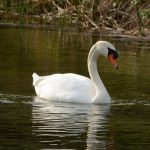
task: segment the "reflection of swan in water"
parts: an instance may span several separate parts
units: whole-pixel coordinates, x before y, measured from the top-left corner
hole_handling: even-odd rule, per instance
[[[109,113],[110,105],[86,105],[67,103],[58,103],[54,102],[44,101],[36,97],[33,102],[32,115],[33,131],[33,135],[37,138],[40,143],[44,143],[45,145],[49,145],[49,148],[59,148],[62,146],[68,149],[68,145],[72,148],[77,148],[93,150],[99,148],[104,147],[106,146],[105,135],[106,128],[105,124],[107,119],[107,114]]]
[[[106,148],[106,143],[107,145],[106,141],[107,142],[105,137],[106,135],[106,131],[107,131],[105,123],[106,123],[107,119],[107,114],[109,113],[110,105],[98,105],[96,106],[92,106],[90,110],[89,109],[89,114],[90,114],[87,121],[88,121],[87,140],[86,138],[87,145],[87,149],[90,150],[101,149]]]

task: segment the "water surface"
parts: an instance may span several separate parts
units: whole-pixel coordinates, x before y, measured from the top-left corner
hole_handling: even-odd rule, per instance
[[[63,149],[118,150],[128,149],[139,150],[143,149],[146,150],[150,149],[150,112],[150,84],[149,80],[150,72],[149,68],[150,48],[150,43],[146,40],[104,35],[99,35],[81,32],[74,30],[67,31],[63,30],[48,30],[26,29],[0,28],[0,103],[0,149],[28,149],[38,150],[53,149]],[[98,66],[101,77],[112,99],[112,105],[94,105],[52,102],[40,100],[35,94],[32,84],[32,73],[36,72],[41,75],[45,75],[55,73],[62,73],[71,72],[83,75],[88,76],[87,63],[87,57],[90,47],[98,40],[108,40],[114,44],[119,53],[119,70],[115,71],[106,58],[101,57],[98,62]]]

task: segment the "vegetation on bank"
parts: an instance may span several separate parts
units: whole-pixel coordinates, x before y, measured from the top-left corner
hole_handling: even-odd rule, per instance
[[[11,23],[37,25],[44,25],[73,26],[83,28],[94,28],[102,30],[114,30],[118,32],[123,32],[128,33],[145,35],[150,33],[150,4],[148,0],[0,0],[0,23]]]

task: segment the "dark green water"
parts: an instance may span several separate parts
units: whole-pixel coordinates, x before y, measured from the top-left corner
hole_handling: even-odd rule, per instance
[[[55,149],[102,150],[150,150],[150,144],[150,71],[149,67],[150,61],[150,42],[147,40],[140,40],[124,37],[123,38],[105,35],[93,35],[89,33],[85,33],[72,30],[68,31],[62,30],[52,31],[48,30],[24,29],[0,28],[0,150],[46,150]],[[32,83],[32,73],[36,72],[42,75],[46,75],[60,72],[62,73],[71,72],[83,75],[88,76],[87,63],[87,57],[90,47],[98,40],[108,40],[114,44],[119,53],[119,70],[114,70],[110,63],[104,58],[100,58],[98,63],[100,75],[106,86],[113,100],[111,105],[95,105],[49,102],[38,99],[35,95]]]

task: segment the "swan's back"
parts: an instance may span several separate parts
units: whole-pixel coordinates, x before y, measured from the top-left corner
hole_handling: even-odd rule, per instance
[[[80,75],[70,73],[64,74],[54,74],[49,76],[45,76],[41,77],[34,73],[33,76],[33,83],[36,92],[39,97],[44,99],[60,101],[67,102],[72,102],[87,103],[91,103],[92,99],[93,98],[95,94],[94,91],[94,87],[92,82],[91,79],[88,78]]]

